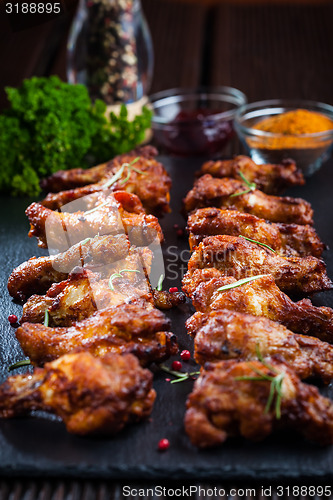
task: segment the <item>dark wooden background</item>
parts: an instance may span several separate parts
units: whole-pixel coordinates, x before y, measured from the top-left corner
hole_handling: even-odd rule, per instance
[[[240,89],[247,94],[249,101],[280,97],[316,99],[333,104],[333,1],[323,3],[316,1],[304,4],[289,2],[275,3],[270,2],[255,4],[234,2],[209,5],[203,0],[199,3],[171,0],[141,0],[152,33],[155,51],[155,69],[151,92],[178,86],[211,85],[230,85]],[[44,75],[57,74],[66,79],[66,43],[68,31],[77,0],[67,2],[65,14],[57,19],[29,29],[13,32],[5,14],[0,15],[0,108],[5,105],[4,85],[19,85],[22,79],[34,75]]]

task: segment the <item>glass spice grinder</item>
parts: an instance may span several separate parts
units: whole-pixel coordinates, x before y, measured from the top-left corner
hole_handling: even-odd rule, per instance
[[[146,20],[143,13],[140,0],[80,0],[76,14],[73,21],[68,41],[67,64],[67,75],[69,83],[81,83],[86,86],[92,100],[101,99],[106,103],[109,109],[113,109],[123,103],[127,105],[129,111],[140,112],[142,105],[148,102],[147,94],[150,87],[153,69],[153,49],[151,37]]]

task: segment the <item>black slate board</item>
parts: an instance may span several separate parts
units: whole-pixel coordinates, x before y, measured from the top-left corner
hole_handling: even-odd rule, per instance
[[[55,419],[38,417],[0,421],[0,475],[82,477],[118,479],[150,479],[165,478],[198,480],[213,479],[220,480],[310,478],[325,481],[333,478],[333,447],[321,448],[306,442],[294,434],[282,434],[273,436],[259,444],[252,444],[239,439],[231,440],[219,449],[200,451],[193,447],[184,433],[183,424],[186,397],[192,386],[192,381],[172,385],[165,381],[166,373],[156,373],[154,385],[157,391],[157,398],[151,420],[128,428],[112,439],[79,438],[68,434],[62,423]],[[11,301],[6,288],[7,278],[13,268],[31,256],[40,254],[35,240],[27,238],[28,224],[23,211],[31,200],[17,200],[4,197],[1,201],[2,222],[0,232],[1,258],[0,336],[1,382],[7,377],[7,365],[22,358],[22,353],[14,335],[14,330],[7,321],[8,314],[14,313],[20,316],[21,307]],[[171,174],[173,179],[172,201],[173,213],[161,220],[167,242],[165,257],[171,279],[176,271],[180,274],[186,269],[186,261],[189,255],[186,239],[178,239],[172,225],[176,223],[184,227],[185,221],[179,213],[182,198],[192,185],[194,172],[200,164],[199,160],[161,158]],[[333,160],[309,179],[306,186],[289,191],[290,195],[303,197],[312,203],[315,211],[315,226],[322,239],[333,248]],[[169,313],[173,326],[173,330],[179,337],[180,348],[191,348],[191,341],[185,333],[184,321],[193,311],[188,303],[179,309]],[[333,306],[333,292],[324,292],[313,297],[314,304]],[[157,452],[157,442],[165,437],[171,441],[170,449],[164,453]],[[329,275],[333,277],[333,251],[324,253]],[[170,279],[165,281],[165,286],[179,286],[179,280]],[[333,399],[333,386],[320,389]],[[178,245],[178,258],[174,253]]]

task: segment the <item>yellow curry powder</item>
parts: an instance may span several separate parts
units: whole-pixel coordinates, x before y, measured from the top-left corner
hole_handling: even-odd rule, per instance
[[[253,146],[258,147],[272,149],[301,148],[312,148],[324,146],[330,143],[330,140],[318,143],[315,138],[310,138],[298,137],[302,134],[309,134],[333,130],[333,121],[326,116],[320,113],[301,109],[291,111],[272,116],[262,120],[252,128],[267,132],[281,134],[281,136],[273,138],[269,137],[259,137],[255,139],[251,139],[251,144],[253,141]]]

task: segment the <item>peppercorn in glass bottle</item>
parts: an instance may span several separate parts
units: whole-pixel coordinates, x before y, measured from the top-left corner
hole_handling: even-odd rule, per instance
[[[124,103],[131,108],[135,105],[135,110],[140,112],[142,105],[147,102],[147,95],[151,81],[153,66],[153,51],[150,33],[142,9],[140,0],[80,0],[77,12],[72,25],[68,43],[67,75],[69,83],[83,83],[87,87],[92,100],[101,99],[110,107]]]

